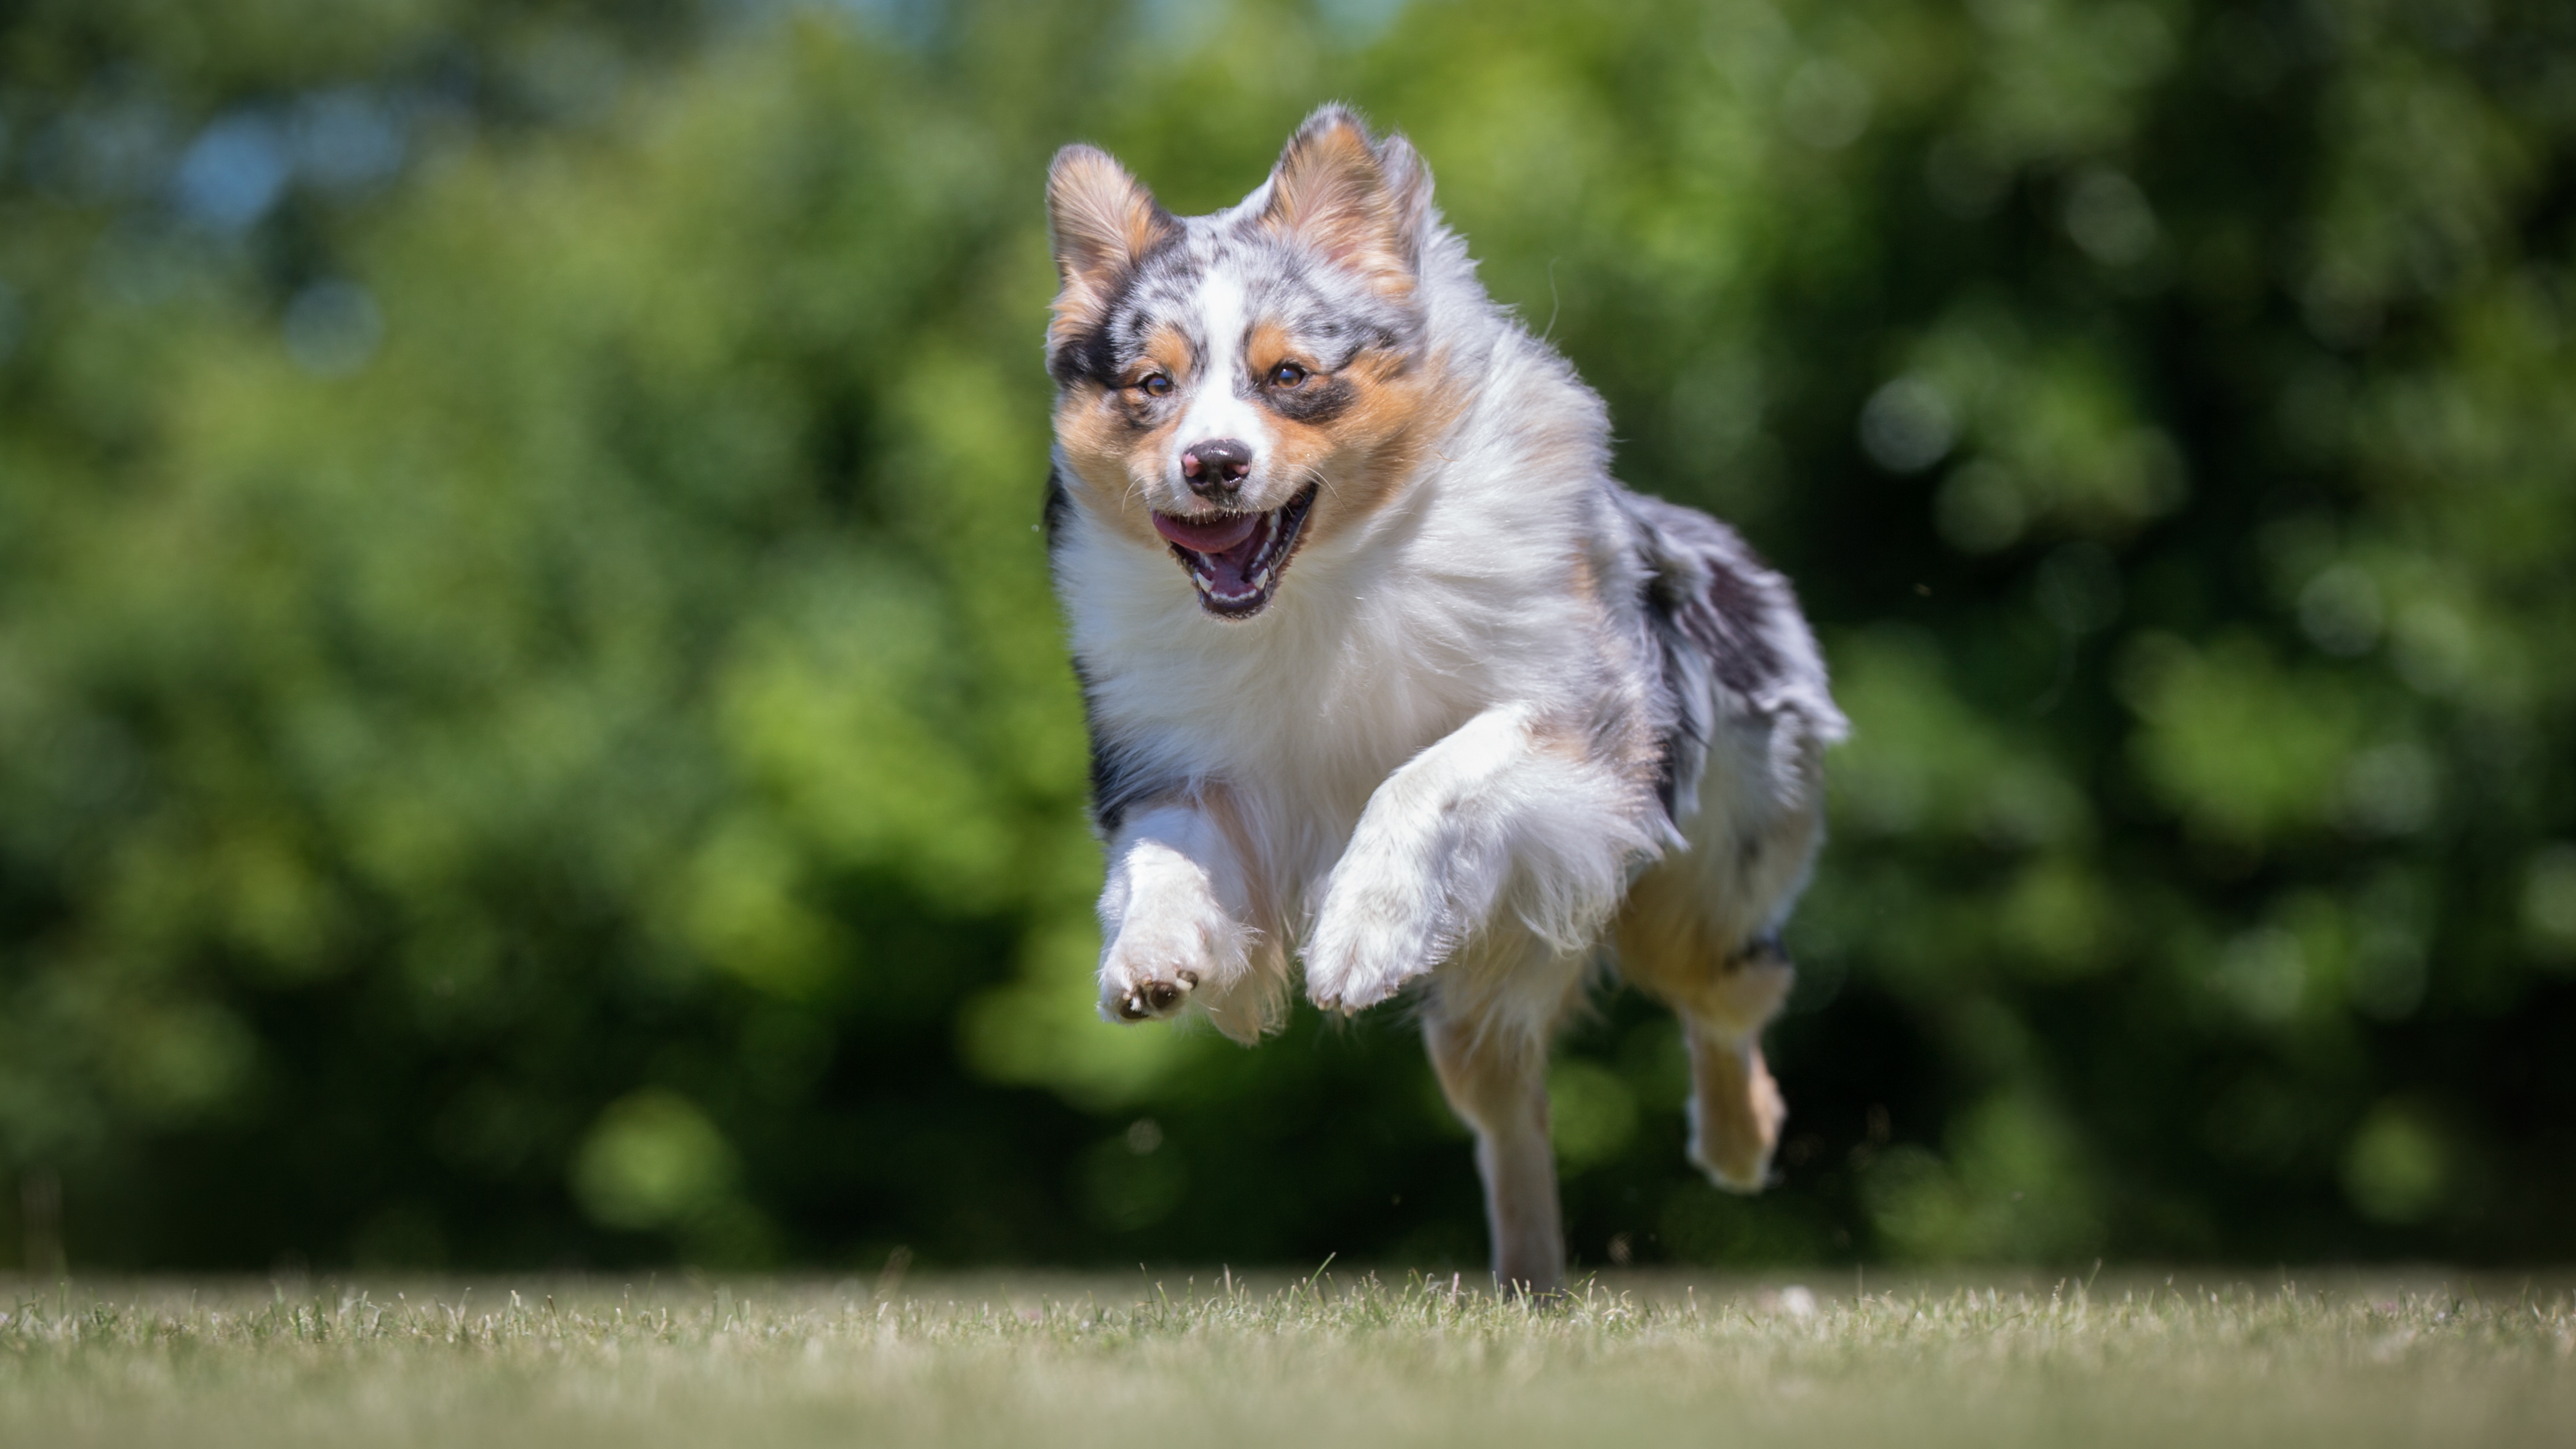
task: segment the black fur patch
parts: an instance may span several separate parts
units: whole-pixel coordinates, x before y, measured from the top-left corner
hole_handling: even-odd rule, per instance
[[[1103,738],[1095,725],[1091,732],[1092,818],[1095,830],[1103,840],[1114,838],[1132,807],[1162,793],[1161,782],[1148,779],[1125,752]]]
[[[1086,731],[1090,747],[1091,814],[1096,831],[1105,839],[1115,835],[1131,807],[1161,791],[1166,783],[1149,777],[1126,752],[1106,737],[1099,722],[1092,679],[1084,661],[1077,654],[1070,662],[1084,703]],[[1059,470],[1049,470],[1042,513],[1042,529],[1050,559],[1061,544],[1063,532],[1075,504]]]
[[[1732,958],[1725,963],[1724,969],[1728,974],[1755,966],[1785,966],[1791,964],[1779,935],[1775,930],[1753,938]]]
[[[1669,821],[1681,824],[1677,787],[1686,762],[1694,774],[1706,752],[1710,722],[1700,718],[1691,692],[1679,687],[1684,674],[1678,651],[1688,646],[1662,598],[1661,579],[1650,579],[1643,592],[1642,607],[1656,645],[1661,687],[1673,710],[1673,723],[1658,742],[1655,778],[1657,796]]]
[[[1132,755],[1107,736],[1100,726],[1093,683],[1083,659],[1077,655],[1070,661],[1084,701],[1086,730],[1090,747],[1091,816],[1096,833],[1105,840],[1115,836],[1130,811],[1139,803],[1168,792],[1170,782],[1149,774]]]
[[[1045,545],[1051,561],[1060,545],[1063,528],[1073,506],[1071,495],[1062,478],[1060,470],[1051,468],[1046,481],[1041,521]]]
[[[1759,626],[1772,605],[1751,577],[1730,560],[1713,554],[1702,556],[1709,575],[1697,600],[1686,600],[1674,613],[1675,623],[1707,652],[1719,680],[1737,692],[1750,692],[1779,673],[1781,662]]]
[[[1348,381],[1335,378],[1292,389],[1261,389],[1261,397],[1274,411],[1291,420],[1310,425],[1326,424],[1339,417],[1351,407],[1357,398],[1357,389]]]
[[[1112,329],[1105,323],[1087,330],[1056,350],[1049,360],[1049,374],[1059,386],[1068,387],[1088,379],[1105,387],[1116,387],[1118,360]],[[1121,295],[1130,283],[1121,281]]]
[[[1703,654],[1719,683],[1740,694],[1750,694],[1778,674],[1781,662],[1763,633],[1762,624],[1773,603],[1739,563],[1712,550],[1695,550],[1698,578],[1685,578],[1660,570],[1649,583],[1645,604],[1660,631],[1670,630]]]
[[[1640,602],[1660,663],[1674,724],[1660,743],[1657,788],[1669,819],[1680,822],[1680,782],[1698,776],[1717,719],[1703,717],[1710,708],[1726,711],[1744,708],[1777,685],[1786,666],[1769,634],[1781,611],[1795,609],[1784,588],[1735,532],[1704,514],[1656,499],[1623,493],[1623,502],[1639,527],[1648,577]],[[1720,698],[1705,701],[1686,688],[1689,656],[1696,656],[1720,690]]]

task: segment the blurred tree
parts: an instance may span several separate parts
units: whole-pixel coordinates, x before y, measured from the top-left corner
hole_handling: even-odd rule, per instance
[[[1345,95],[1416,137],[1489,278],[1609,396],[1630,481],[1731,515],[1802,584],[1859,732],[1835,762],[1836,841],[1792,941],[1806,974],[1777,1051],[1794,1110],[1781,1192],[1721,1199],[1680,1163],[1678,1041],[1656,1013],[1617,997],[1577,1033],[1553,1086],[1579,1260],[2564,1255],[2576,1217],[2576,581],[2576,15],[2540,0],[2122,0],[1142,5],[259,4],[222,13],[125,0],[21,6],[0,30],[0,864],[0,1154],[22,1240],[89,1265],[881,1262],[897,1243],[939,1259],[1480,1258],[1472,1173],[1402,1021],[1314,1022],[1261,1051],[1091,1018],[1097,854],[1081,826],[1082,740],[1033,524],[1048,395],[1035,350],[1050,284],[1036,179],[1063,140],[1106,143],[1184,211],[1236,199],[1315,100]]]

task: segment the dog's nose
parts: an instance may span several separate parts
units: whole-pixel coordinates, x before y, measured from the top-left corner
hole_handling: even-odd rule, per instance
[[[1182,471],[1191,488],[1202,496],[1213,498],[1233,494],[1250,470],[1251,450],[1245,443],[1232,439],[1215,439],[1192,444],[1181,456]]]

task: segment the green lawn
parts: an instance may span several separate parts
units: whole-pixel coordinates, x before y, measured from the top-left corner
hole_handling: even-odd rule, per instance
[[[2566,1279],[2335,1276],[2315,1283],[2151,1276],[2062,1283],[2015,1277],[1828,1284],[1637,1274],[1607,1279],[1538,1310],[1451,1285],[1338,1274],[1250,1281],[1135,1274],[1120,1279],[1000,1274],[880,1286],[861,1281],[379,1281],[289,1288],[232,1281],[0,1286],[0,1445],[978,1444],[1718,1444],[2576,1444],[2576,1300]]]

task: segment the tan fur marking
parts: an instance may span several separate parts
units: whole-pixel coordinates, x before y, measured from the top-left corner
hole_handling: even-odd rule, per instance
[[[1541,721],[1532,725],[1529,734],[1531,746],[1535,751],[1567,760],[1587,761],[1593,756],[1592,741],[1588,733],[1564,726],[1552,721]]]
[[[1589,555],[1578,548],[1569,560],[1570,587],[1578,596],[1597,604],[1601,597],[1598,573]]]
[[[1115,513],[1137,488],[1128,476],[1128,459],[1140,452],[1150,452],[1155,438],[1169,435],[1172,425],[1139,431],[1114,392],[1086,379],[1066,388],[1059,398],[1054,420],[1056,436],[1076,476],[1070,482],[1088,492],[1088,500],[1105,513]]]
[[[1146,340],[1144,360],[1134,368],[1128,381],[1140,381],[1147,374],[1158,371],[1171,378],[1176,387],[1186,387],[1193,381],[1192,350],[1185,336],[1173,325],[1166,323],[1156,327]]]
[[[1355,401],[1330,423],[1319,427],[1281,420],[1277,436],[1282,464],[1328,480],[1310,528],[1318,540],[1331,539],[1356,528],[1391,501],[1417,471],[1430,450],[1464,412],[1469,400],[1448,378],[1439,358],[1409,367],[1401,356],[1374,350],[1360,355],[1335,379],[1354,387]]]
[[[1253,377],[1264,378],[1283,361],[1294,362],[1313,371],[1313,359],[1294,346],[1291,334],[1274,319],[1264,318],[1255,323],[1246,340],[1245,359]]]
[[[1177,408],[1160,425],[1141,430],[1131,425],[1143,405],[1134,398],[1084,379],[1062,390],[1054,418],[1056,434],[1075,475],[1070,482],[1084,493],[1092,511],[1140,542],[1159,550],[1162,546],[1145,499],[1146,490],[1158,474],[1181,414]],[[1159,369],[1184,388],[1191,380],[1191,350],[1182,334],[1168,324],[1156,329],[1146,341],[1146,360],[1133,371],[1135,379]]]

